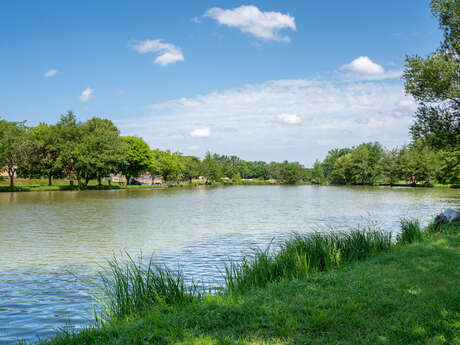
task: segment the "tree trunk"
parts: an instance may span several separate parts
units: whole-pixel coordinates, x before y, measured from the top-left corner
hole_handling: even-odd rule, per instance
[[[48,186],[51,186],[52,184],[52,175],[50,172],[48,175]]]
[[[98,185],[101,186],[102,184],[102,179],[100,175],[98,175]]]
[[[14,170],[12,174],[10,171],[8,172],[10,183],[10,187],[14,187]]]

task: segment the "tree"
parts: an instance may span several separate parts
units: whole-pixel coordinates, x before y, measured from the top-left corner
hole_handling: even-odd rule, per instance
[[[168,150],[164,152],[157,150],[153,152],[155,164],[152,165],[154,168],[152,172],[153,173],[161,175],[164,181],[179,181],[183,177],[182,173],[184,169],[183,158],[180,153],[172,153]]]
[[[424,140],[427,145],[435,149],[454,149],[459,146],[460,140],[460,135],[459,114],[460,108],[455,105],[447,105],[429,106],[422,103],[415,114],[416,120],[410,128],[410,132],[414,141]]]
[[[0,169],[6,169],[10,182],[10,187],[14,187],[14,177],[19,166],[25,161],[27,154],[25,138],[27,129],[24,122],[8,122],[5,120],[0,120]]]
[[[372,143],[361,143],[359,146],[353,149],[351,153],[353,162],[353,177],[351,182],[355,184],[365,184],[374,185],[381,174],[381,164],[384,153],[383,149],[378,142]]]
[[[297,183],[301,181],[306,177],[306,173],[304,167],[297,162],[292,162],[284,161],[282,164],[283,180],[288,184],[293,184]]]
[[[48,185],[52,186],[52,178],[57,175],[61,174],[62,170],[61,162],[59,159],[60,153],[59,136],[56,126],[40,123],[39,125],[30,129],[27,136],[27,149],[29,153],[28,167],[27,168],[29,174],[38,174],[40,177],[44,175],[48,177]]]
[[[127,145],[126,152],[126,158],[120,169],[123,174],[126,178],[128,185],[132,177],[137,177],[143,172],[151,170],[153,160],[152,153],[147,143],[143,139],[136,137],[130,136],[122,137],[122,139]]]
[[[331,180],[333,183],[344,184],[348,184],[352,183],[353,175],[353,158],[351,152],[341,156],[335,161],[334,167],[331,173]]]
[[[64,173],[69,175],[70,185],[73,185],[73,177],[75,173],[75,165],[77,152],[76,149],[81,140],[81,124],[71,109],[64,115],[62,115],[56,126],[58,141],[58,146],[60,153],[57,159],[57,163],[62,167]]]
[[[397,164],[397,157],[399,153],[398,149],[394,149],[385,151],[383,157],[381,166],[383,175],[388,181],[391,187],[399,178],[399,172]]]
[[[314,184],[322,184],[324,179],[324,170],[322,165],[320,161],[318,160],[316,160],[313,166],[311,173],[311,182]]]
[[[433,15],[438,19],[440,28],[443,32],[444,39],[440,47],[434,52],[424,58],[417,55],[406,58],[406,66],[403,76],[405,83],[405,89],[407,93],[412,95],[419,103],[419,108],[414,117],[414,122],[410,130],[414,141],[425,138],[427,144],[436,149],[449,148],[454,150],[460,143],[460,33],[460,0],[432,0],[430,6]]]
[[[329,151],[326,157],[323,161],[322,164],[325,178],[331,180],[332,177],[331,174],[334,168],[335,163],[337,159],[346,154],[351,152],[352,150],[348,148],[344,148],[340,149],[336,148],[336,149],[329,150]]]
[[[206,179],[212,182],[213,181],[219,181],[222,177],[222,171],[220,166],[218,162],[217,163],[216,155],[213,155],[209,152],[207,152],[203,161],[202,162],[201,166],[202,170],[202,175],[206,177]]]
[[[192,181],[200,176],[201,163],[198,157],[192,156],[184,156],[183,158],[182,156],[183,164],[183,168],[184,166],[183,172],[184,178],[186,178],[191,183],[193,182]]]
[[[120,138],[118,128],[109,120],[95,117],[87,121],[81,125],[81,138],[80,142],[76,144],[75,153],[75,161],[74,166],[77,176],[79,182],[79,186],[85,188],[91,178],[97,178],[99,186],[102,184],[102,177],[118,172],[125,160],[127,148],[127,144]]]

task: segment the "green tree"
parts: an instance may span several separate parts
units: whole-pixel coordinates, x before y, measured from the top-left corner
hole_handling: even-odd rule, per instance
[[[353,177],[351,183],[358,184],[367,184],[372,185],[376,184],[378,179],[382,173],[381,169],[381,165],[384,154],[383,147],[376,141],[375,143],[363,143],[353,149],[351,153],[353,162]]]
[[[460,184],[460,149],[455,150],[447,150],[439,152],[440,162],[440,172],[438,178],[439,182],[444,183],[456,184]]]
[[[443,33],[444,39],[441,45],[436,51],[424,58],[416,55],[406,57],[406,67],[403,74],[406,92],[412,95],[419,103],[419,108],[414,117],[414,123],[410,130],[414,140],[425,139],[427,144],[436,149],[449,148],[455,150],[460,142],[460,45],[460,0],[432,0],[430,5],[433,15],[439,20],[439,26]]]
[[[283,180],[288,184],[294,184],[299,182],[305,179],[306,177],[306,172],[303,166],[297,162],[292,162],[284,161],[282,164],[282,168]]]
[[[329,180],[333,179],[331,175],[334,168],[335,163],[337,159],[346,154],[351,152],[352,150],[348,148],[344,148],[340,149],[336,148],[336,149],[329,150],[329,151],[326,157],[323,161],[322,164],[324,172],[324,176]]]
[[[81,124],[71,109],[64,115],[62,115],[55,128],[58,139],[59,156],[58,156],[56,164],[62,167],[64,173],[68,175],[70,184],[73,185],[73,178],[75,174],[75,167],[77,152],[77,147],[81,140]]]
[[[193,182],[192,181],[200,176],[201,167],[201,163],[198,157],[192,156],[184,156],[183,158],[182,156],[183,164],[183,168],[184,166],[183,172],[184,178],[186,178],[191,183]]]
[[[223,177],[221,167],[218,162],[216,158],[216,155],[213,155],[209,152],[207,152],[204,159],[203,160],[201,165],[202,171],[202,175],[205,176],[208,181],[219,181]]]
[[[398,149],[396,148],[394,149],[385,151],[383,156],[382,161],[381,167],[383,176],[388,182],[391,186],[398,180],[400,176],[400,172],[397,165],[397,157],[399,153]]]
[[[179,181],[183,176],[183,171],[185,168],[182,155],[178,152],[172,153],[168,150],[164,152],[156,150],[154,154],[155,164],[155,173],[161,175],[165,182],[170,181]]]
[[[109,175],[111,173],[117,173],[125,161],[127,148],[127,144],[122,139],[119,135],[119,129],[109,120],[94,117],[81,125],[81,141],[75,145],[75,158],[74,167],[76,172],[80,187],[85,188],[91,178],[97,178],[99,186],[102,184],[102,177]]]
[[[347,153],[347,154],[340,156],[335,162],[333,170],[330,174],[332,182],[338,184],[351,184],[353,180],[353,166],[354,168],[353,158],[351,153]]]
[[[127,147],[126,150],[126,157],[122,165],[120,170],[126,178],[128,185],[132,177],[137,177],[143,172],[147,171],[151,171],[152,165],[153,160],[152,153],[147,143],[142,139],[138,137],[126,136],[121,138],[125,143]]]
[[[44,175],[48,177],[48,185],[51,186],[53,177],[62,173],[62,167],[60,159],[59,161],[60,151],[60,140],[56,126],[44,123],[40,123],[39,125],[30,129],[27,136],[27,143],[29,154],[29,163],[27,169],[32,174]]]
[[[9,179],[11,187],[14,187],[14,178],[17,170],[23,163],[26,159],[27,155],[26,144],[26,135],[27,129],[24,122],[9,122],[5,120],[0,120],[0,169],[6,169]]]
[[[322,165],[320,161],[318,160],[316,160],[311,171],[311,182],[314,184],[322,184],[324,179],[324,170]]]

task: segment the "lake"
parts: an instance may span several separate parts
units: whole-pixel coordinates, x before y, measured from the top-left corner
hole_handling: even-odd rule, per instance
[[[127,252],[134,256],[155,254],[157,260],[175,267],[179,264],[186,275],[209,285],[220,283],[223,263],[229,260],[237,260],[255,247],[266,247],[272,239],[279,241],[295,232],[328,231],[332,228],[343,230],[376,222],[383,229],[398,232],[400,217],[418,218],[425,224],[443,209],[460,206],[460,190],[439,188],[344,187],[314,186],[232,186],[213,188],[209,187],[70,192],[0,193],[0,344],[14,344],[19,339],[31,341],[53,335],[58,327],[82,327],[92,320],[92,290],[89,280],[111,256]]]

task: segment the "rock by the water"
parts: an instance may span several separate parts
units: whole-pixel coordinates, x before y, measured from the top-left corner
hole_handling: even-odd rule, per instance
[[[444,211],[435,218],[434,223],[435,231],[437,232],[443,224],[454,222],[460,222],[460,212],[456,211],[452,209],[447,209]]]

